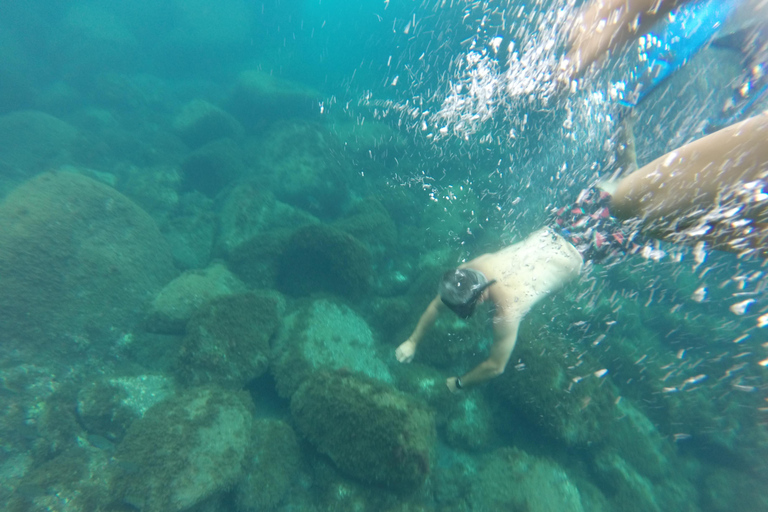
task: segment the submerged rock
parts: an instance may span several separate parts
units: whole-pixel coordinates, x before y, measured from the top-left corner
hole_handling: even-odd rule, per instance
[[[69,162],[71,153],[78,136],[76,128],[61,120],[43,112],[35,111],[18,111],[0,116],[0,176],[10,176],[20,178],[26,178],[52,167]]]
[[[370,275],[372,271],[370,252],[362,243],[352,236],[337,229],[324,225],[310,225],[295,231],[287,242],[281,257],[277,284],[280,290],[291,295],[306,295],[316,292],[328,292],[355,298],[364,295],[370,287]]]
[[[347,306],[324,299],[320,299],[304,305],[286,317],[274,344],[272,359],[272,372],[275,378],[278,392],[283,397],[289,397],[296,391],[303,381],[318,371],[336,369],[361,373],[382,382],[391,383],[393,379],[387,366],[376,354],[373,333],[365,321]]]
[[[205,269],[187,271],[166,285],[152,301],[146,322],[147,330],[159,333],[181,334],[185,332],[187,322],[201,306],[212,299],[245,291],[245,287],[222,263],[216,263]]]
[[[110,463],[108,454],[102,450],[93,447],[85,448],[76,447],[68,450],[35,468],[23,477],[7,505],[7,512],[51,511],[88,512],[96,510],[105,510],[112,500],[109,492],[111,475],[109,468]]]
[[[329,219],[340,215],[350,198],[350,186],[356,178],[352,164],[337,137],[321,125],[310,123],[290,123],[284,122],[275,125],[263,136],[257,139],[246,150],[254,166],[253,176],[268,186],[278,199],[324,219]]]
[[[606,436],[604,430],[610,426],[617,415],[615,405],[617,394],[608,377],[600,377],[594,374],[600,367],[586,355],[580,355],[563,346],[556,339],[550,340],[545,346],[524,335],[519,338],[511,363],[505,373],[492,381],[496,396],[514,408],[522,418],[552,439],[571,447],[585,447],[602,442]]]
[[[479,510],[524,510],[528,512],[585,512],[579,491],[562,468],[553,462],[531,456],[520,450],[513,448],[503,448],[493,453],[475,479],[472,488],[472,504]]]
[[[264,374],[269,366],[270,340],[278,325],[283,306],[281,297],[275,293],[249,293],[218,297],[203,305],[190,319],[179,357],[177,372],[183,381],[199,384],[204,383],[215,383],[228,388],[242,388],[247,382]]]
[[[173,127],[185,143],[194,149],[214,140],[225,138],[236,139],[242,135],[243,129],[239,122],[231,115],[218,107],[204,100],[198,99],[186,104],[176,116],[173,121]]]
[[[213,198],[228,185],[245,174],[246,168],[240,148],[232,139],[220,139],[208,143],[189,154],[181,164],[182,188],[186,191],[197,191],[209,197]]]
[[[150,407],[165,399],[174,392],[173,383],[165,377],[153,375],[140,375],[142,376],[105,378],[91,383],[80,389],[77,395],[77,412],[79,421],[88,432],[97,436],[101,436],[113,442],[121,440],[132,422],[142,417]]]
[[[319,93],[301,84],[276,77],[271,74],[259,71],[246,71],[241,74],[225,102],[225,107],[236,116],[246,126],[252,128],[267,122],[288,117],[315,117],[319,115],[320,109],[318,103],[321,97]]]
[[[245,462],[243,479],[238,483],[235,495],[238,511],[243,512],[271,510],[282,501],[298,474],[301,457],[300,448],[294,431],[288,424],[280,420],[262,419],[254,422],[252,445]]]
[[[397,491],[412,492],[423,484],[430,472],[431,456],[435,441],[435,428],[431,412],[418,402],[388,386],[362,376],[339,371],[318,373],[303,383],[291,400],[291,412],[300,431],[320,452],[329,456],[339,469],[351,477]]]
[[[181,196],[178,203],[172,212],[166,216],[160,227],[171,248],[176,266],[182,269],[199,268],[204,268],[211,260],[214,239],[216,231],[213,200],[196,191]]]
[[[113,495],[117,500],[141,510],[175,512],[188,509],[234,486],[242,477],[243,466],[251,439],[253,424],[250,399],[243,394],[230,393],[215,387],[204,387],[190,390],[155,405],[143,417],[132,424],[115,454]]]
[[[145,305],[175,273],[168,246],[150,217],[136,205],[112,188],[76,173],[47,173],[36,177],[13,191],[0,206],[0,273],[3,277],[3,285],[0,289],[0,331],[4,332],[3,350],[19,350],[32,361],[57,353],[57,362],[66,363],[66,356],[86,350],[108,350],[114,342],[138,323]]]
[[[261,244],[263,235],[279,230],[292,231],[304,225],[319,223],[318,219],[303,211],[279,201],[260,181],[256,180],[238,184],[223,197],[218,219],[218,237],[216,243],[216,251],[222,255],[229,255],[245,244]],[[253,265],[263,265],[259,259]]]

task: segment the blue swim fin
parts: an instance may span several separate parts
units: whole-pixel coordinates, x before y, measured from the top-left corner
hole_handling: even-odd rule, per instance
[[[687,4],[675,10],[664,20],[658,23],[652,31],[638,40],[639,63],[625,88],[624,97],[619,100],[622,105],[632,107],[636,106],[658,85],[687,63],[689,59],[711,42],[724,22],[738,4],[740,0],[706,0]]]
[[[768,22],[761,22],[752,24],[736,32],[717,38],[712,42],[713,46],[730,49],[740,52],[743,58],[744,71],[739,79],[731,97],[726,102],[718,116],[708,121],[705,132],[710,133],[742,120],[750,114],[758,102],[768,95]]]

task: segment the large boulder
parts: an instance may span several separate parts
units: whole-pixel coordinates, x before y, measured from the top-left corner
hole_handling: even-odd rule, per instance
[[[22,512],[55,510],[71,512],[88,512],[96,510],[106,510],[111,501],[109,491],[111,474],[109,470],[110,463],[109,454],[103,450],[90,446],[72,448],[36,467],[23,476],[14,493],[2,509],[11,512]]]
[[[244,71],[238,78],[233,88],[225,101],[225,107],[236,116],[246,127],[253,128],[268,122],[289,117],[317,117],[320,112],[319,102],[321,98],[319,93],[301,84],[282,79],[270,73],[258,71]]]
[[[293,230],[301,226],[320,222],[315,217],[303,211],[277,200],[274,195],[260,181],[250,181],[235,185],[222,199],[218,219],[218,235],[216,243],[216,251],[222,255],[229,255],[243,245],[252,241],[261,242],[264,234],[278,230]],[[257,261],[256,265],[261,265],[261,261]]]
[[[274,343],[272,355],[272,372],[275,378],[278,393],[285,398],[290,397],[298,388],[305,379],[320,371],[337,369],[362,373],[381,382],[392,383],[393,378],[387,366],[376,353],[376,343],[372,332],[367,323],[348,306],[324,299],[320,299],[303,305],[285,317]]]
[[[39,111],[18,111],[0,116],[0,176],[13,176],[23,178],[29,177],[48,168],[69,162],[74,145],[79,137],[76,128],[57,118]]]
[[[205,269],[201,270],[190,270],[180,275],[165,286],[151,302],[146,324],[147,329],[152,332],[174,334],[184,334],[188,321],[201,306],[212,299],[246,291],[244,286],[222,263],[216,263]]]
[[[238,483],[235,494],[238,511],[242,512],[270,510],[280,503],[297,477],[301,461],[301,453],[297,438],[292,428],[285,422],[273,419],[261,419],[254,422],[252,445],[245,462],[243,479]]]
[[[311,123],[284,123],[277,124],[261,137],[254,139],[246,149],[254,166],[254,175],[271,188],[278,199],[325,219],[329,219],[339,215],[350,198],[350,185],[356,177],[352,164],[337,137],[324,127]]]
[[[177,372],[183,381],[199,384],[212,382],[228,388],[241,388],[249,381],[265,373],[269,365],[270,341],[278,325],[283,306],[281,297],[273,293],[247,293],[218,297],[205,304],[190,319],[178,361]]]
[[[202,99],[196,99],[185,105],[176,116],[173,121],[173,127],[185,143],[191,147],[196,148],[215,140],[224,138],[237,139],[242,135],[243,128],[238,121],[228,113],[216,106]]]
[[[330,226],[320,224],[306,226],[295,231],[288,240],[280,259],[277,284],[279,290],[292,295],[306,295],[318,292],[331,293],[356,298],[363,296],[369,290],[372,270],[370,251],[355,237]]]
[[[132,422],[144,416],[147,410],[157,403],[167,398],[174,393],[173,381],[159,375],[139,375],[135,376],[111,377],[94,380],[80,389],[77,395],[77,414],[79,422],[90,434],[103,437],[112,442],[120,441]]]
[[[569,447],[587,447],[604,441],[605,431],[618,415],[615,404],[618,395],[613,385],[599,364],[587,354],[583,354],[570,350],[565,341],[557,339],[554,335],[543,345],[539,339],[528,335],[527,329],[523,329],[510,363],[505,373],[492,382],[496,397],[516,411],[518,416],[552,439]]]
[[[475,480],[472,489],[472,502],[478,510],[524,510],[528,512],[585,512],[579,490],[561,467],[552,462],[534,457],[514,448],[502,448],[492,454]]]
[[[137,324],[147,303],[175,274],[169,248],[152,219],[131,201],[110,187],[76,173],[45,173],[18,187],[0,206],[0,274],[2,281],[0,288],[0,329],[3,333],[3,349],[23,351],[32,360],[54,351],[60,357],[88,349],[109,349],[115,341]]]
[[[233,487],[242,477],[253,429],[252,404],[248,395],[227,392],[215,387],[194,388],[181,395],[174,396],[150,408],[143,418],[133,423],[115,454],[115,473],[113,495],[117,501],[141,510],[176,512],[188,509],[217,494]]]
[[[432,414],[424,405],[380,382],[347,372],[322,372],[305,381],[291,399],[291,412],[300,431],[320,452],[328,455],[342,472],[361,481],[382,486],[396,491],[411,492],[419,488],[429,476],[435,440],[435,429]]]
[[[214,197],[229,184],[245,174],[246,168],[240,148],[232,139],[225,138],[210,142],[190,153],[183,161],[180,168],[182,177],[181,187],[187,191],[197,191],[209,197]]]

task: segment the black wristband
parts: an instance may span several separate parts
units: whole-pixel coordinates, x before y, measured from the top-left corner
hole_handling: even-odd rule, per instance
[[[461,390],[462,388],[463,390],[463,385],[462,385],[460,377],[456,377],[455,385],[457,389]]]

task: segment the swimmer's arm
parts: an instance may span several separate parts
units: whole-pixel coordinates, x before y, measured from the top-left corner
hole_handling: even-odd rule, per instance
[[[521,317],[517,315],[511,317],[497,314],[494,319],[494,342],[491,348],[489,357],[468,373],[460,377],[462,388],[473,386],[496,377],[503,373],[516,344],[518,329]],[[452,392],[456,392],[456,377],[452,377],[447,380],[447,385]]]
[[[665,16],[673,9],[690,0],[593,0],[581,10],[571,34],[569,43],[570,49],[567,56],[574,77],[578,77],[595,61],[611,50],[647,32],[655,22]]]
[[[406,341],[401,344],[396,350],[396,357],[399,362],[406,363],[411,362],[415,354],[417,346],[421,341],[426,333],[434,324],[438,315],[445,308],[439,296],[436,296],[429,305],[421,316],[413,332]]]

